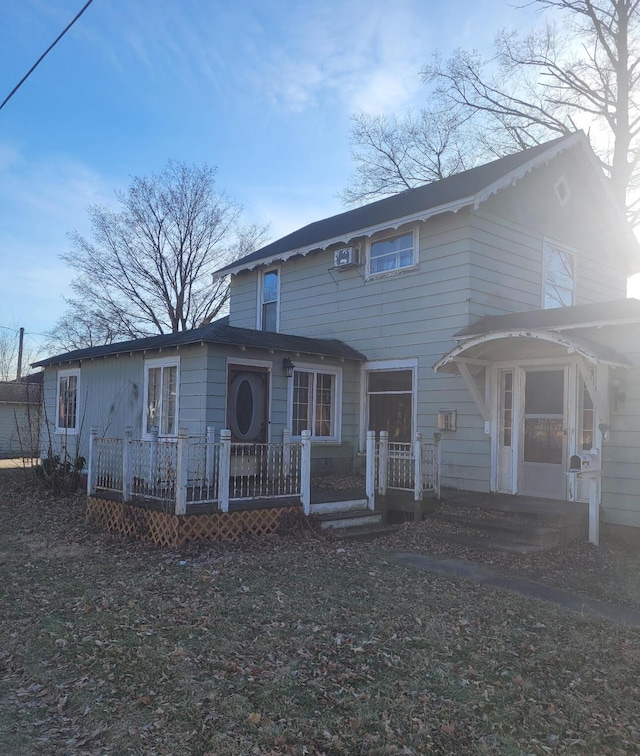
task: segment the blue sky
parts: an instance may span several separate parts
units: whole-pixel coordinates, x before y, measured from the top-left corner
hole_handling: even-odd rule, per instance
[[[86,206],[95,203],[115,205],[114,190],[127,188],[131,176],[161,171],[168,158],[218,166],[218,186],[245,207],[246,220],[269,225],[272,240],[302,225],[344,209],[338,197],[354,167],[350,157],[350,117],[360,111],[403,114],[408,107],[420,107],[424,93],[418,70],[437,49],[446,55],[458,47],[487,49],[499,27],[530,26],[532,13],[501,0],[171,0],[96,0],[0,113],[0,328],[26,327],[28,347],[35,358],[44,332],[52,327],[65,309],[63,298],[72,273],[58,256],[69,248],[66,233],[74,229],[88,233]],[[3,0],[0,4],[0,102],[81,8],[85,0]]]

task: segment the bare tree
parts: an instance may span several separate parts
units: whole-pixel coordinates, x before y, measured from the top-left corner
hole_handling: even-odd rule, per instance
[[[529,4],[554,14],[538,29],[526,34],[502,31],[496,38],[493,58],[483,59],[479,53],[459,50],[446,61],[437,56],[422,71],[423,82],[432,86],[430,97],[431,110],[423,113],[424,119],[441,112],[449,113],[466,138],[475,133],[475,156],[484,158],[500,156],[582,128],[589,134],[595,151],[611,181],[611,189],[621,202],[626,202],[630,219],[635,225],[640,219],[640,210],[636,195],[639,181],[640,141],[640,0],[532,0]],[[432,180],[428,175],[422,175],[421,181]],[[390,161],[385,161],[385,168],[392,170]]]
[[[455,112],[428,112],[423,110],[416,114],[410,112],[402,118],[362,113],[354,116],[351,137],[354,158],[357,164],[350,186],[343,192],[342,197],[347,204],[354,205],[449,176],[473,165],[478,158],[477,146],[465,129],[463,121]]]
[[[54,343],[66,349],[109,343],[116,340],[189,329],[209,322],[220,314],[228,300],[229,284],[225,279],[213,281],[211,273],[237,256],[250,252],[265,241],[266,229],[241,223],[241,207],[215,188],[215,169],[207,165],[199,167],[170,160],[161,173],[147,177],[134,177],[127,191],[115,193],[120,205],[119,211],[99,206],[89,207],[93,238],[88,239],[76,232],[70,234],[73,250],[61,256],[75,272],[68,311],[50,335]]]

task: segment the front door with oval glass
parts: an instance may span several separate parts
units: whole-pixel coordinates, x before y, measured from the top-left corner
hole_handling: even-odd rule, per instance
[[[227,412],[227,426],[231,431],[231,440],[235,443],[267,443],[268,415],[268,380],[269,374],[266,368],[242,365],[230,365],[228,372]]]

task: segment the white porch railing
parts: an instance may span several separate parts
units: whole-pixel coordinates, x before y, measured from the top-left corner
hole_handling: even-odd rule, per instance
[[[95,429],[91,429],[88,460],[88,493],[93,496],[100,491],[120,494],[125,502],[137,497],[170,505],[177,514],[186,514],[187,504],[215,504],[220,511],[228,512],[230,501],[246,499],[271,499],[289,497],[299,497],[306,515],[310,512],[311,443],[309,431],[303,431],[301,441],[292,442],[289,431],[285,429],[282,443],[246,444],[231,443],[231,432],[223,429],[217,442],[213,428],[208,429],[206,438],[190,438],[184,429],[180,430],[177,440],[167,441],[159,438],[155,428],[151,440],[133,440],[131,428],[126,428],[124,439],[100,438]]]
[[[138,498],[161,503],[179,514],[186,514],[188,504],[213,504],[219,511],[228,512],[230,501],[298,497],[306,515],[311,512],[311,437],[309,431],[303,431],[301,441],[291,441],[290,432],[285,428],[282,442],[257,444],[231,443],[231,431],[224,429],[216,441],[214,428],[208,428],[206,438],[189,436],[182,428],[176,440],[159,439],[155,429],[150,440],[133,440],[131,428],[127,428],[123,439],[99,437],[95,429],[91,429],[88,460],[88,493],[109,492],[120,495],[125,502]],[[382,432],[377,445],[374,431],[368,431],[366,445],[366,492],[369,508],[375,509],[375,494],[385,495],[388,489],[413,492],[415,500],[422,500],[425,491],[432,491],[440,498],[440,453],[439,434],[435,434],[433,443],[425,443],[417,433],[413,443],[389,442],[387,433]]]
[[[376,447],[376,490],[381,495],[386,495],[387,489],[413,492],[415,501],[421,501],[426,491],[432,491],[436,497],[440,499],[440,434],[434,434],[433,442],[424,442],[421,433],[416,433],[413,443],[389,442],[387,431],[382,431]]]

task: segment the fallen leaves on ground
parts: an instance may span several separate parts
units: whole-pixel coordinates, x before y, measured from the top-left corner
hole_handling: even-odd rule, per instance
[[[85,526],[83,496],[52,499],[13,475],[0,477],[0,670],[0,752],[8,754],[123,755],[328,754],[631,754],[640,752],[639,675],[640,633],[481,585],[399,566],[389,556],[393,551],[432,550],[426,524],[406,524],[393,537],[368,544],[337,543],[329,538],[269,538],[234,546],[211,544],[174,553],[100,533]],[[633,566],[632,553],[573,546],[565,551],[504,564],[533,576],[560,580],[563,574],[597,591],[622,582],[620,565]]]

